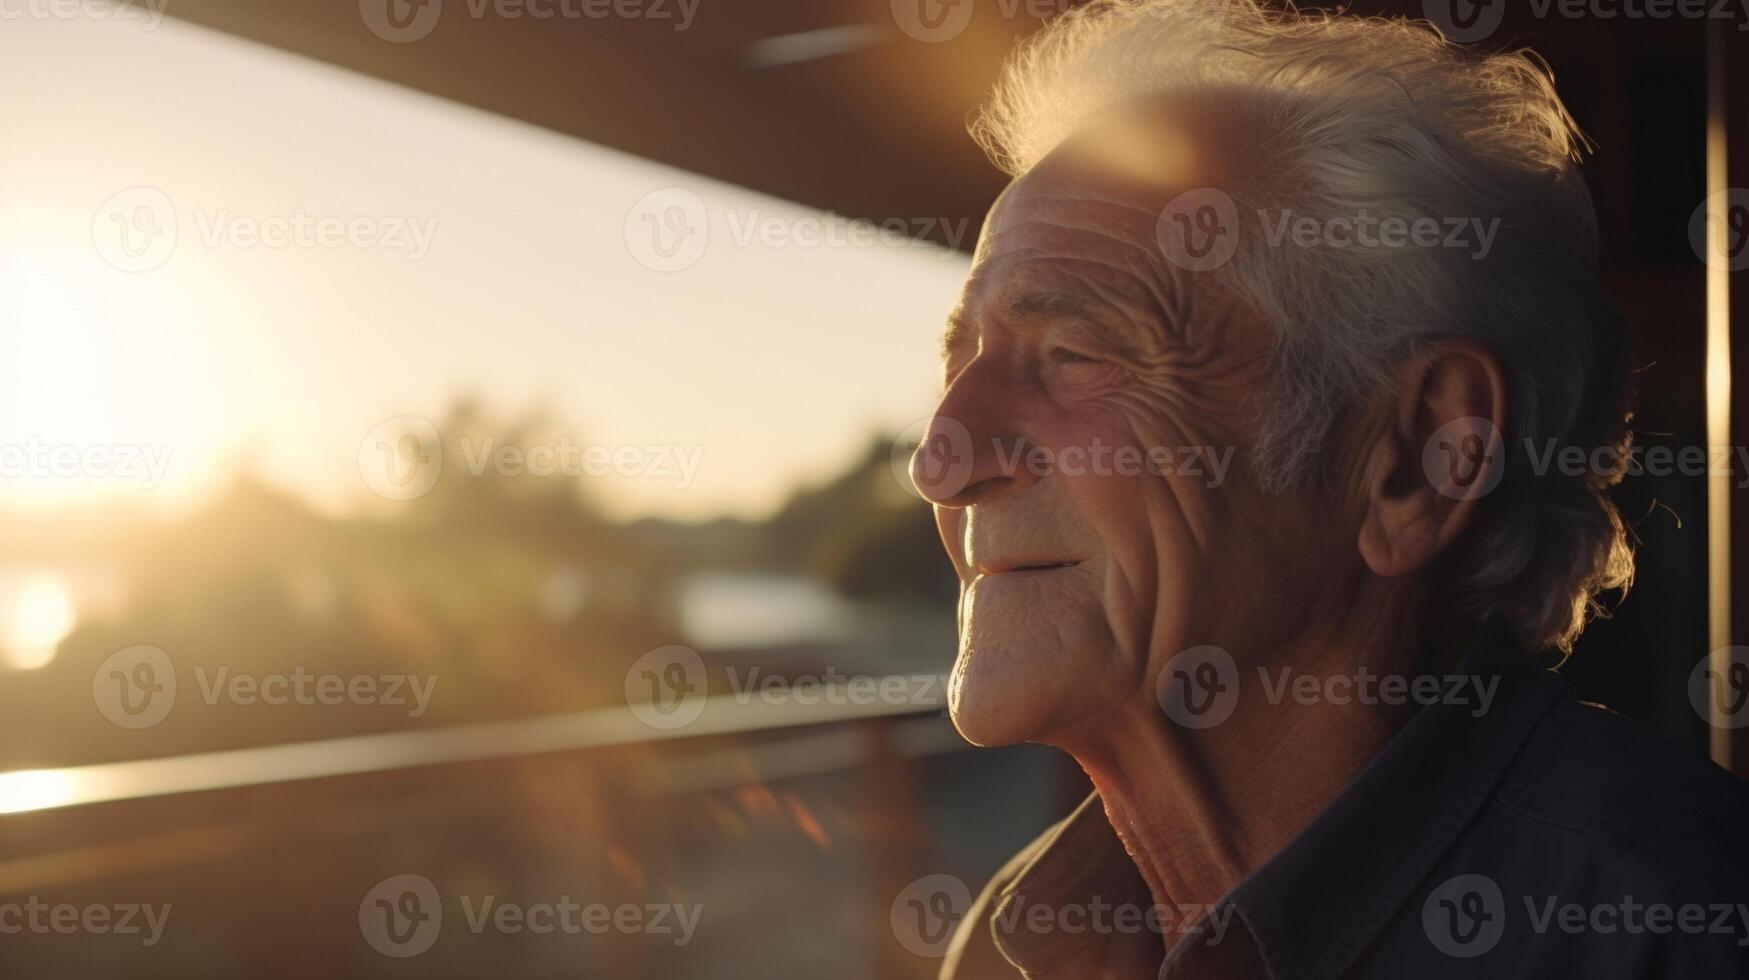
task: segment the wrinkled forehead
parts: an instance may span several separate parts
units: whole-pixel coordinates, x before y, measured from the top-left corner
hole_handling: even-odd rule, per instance
[[[973,260],[1018,250],[1074,244],[1094,248],[1102,235],[1115,240],[1111,244],[1151,250],[1161,213],[1183,193],[1212,187],[1234,194],[1241,180],[1242,148],[1250,136],[1213,102],[1158,99],[1109,110],[1083,125],[1004,190],[988,215]]]
[[[1153,104],[1103,118],[1083,128],[1007,187],[992,209],[975,253],[973,266],[942,338],[942,355],[950,366],[992,328],[1022,332],[1046,324],[1073,325],[1093,341],[1089,346],[1111,353],[1150,356],[1189,345],[1200,347],[1228,334],[1243,333],[1252,346],[1270,343],[1266,319],[1242,299],[1218,268],[1205,271],[1168,257],[1161,232],[1183,234],[1170,220],[1179,196],[1212,188],[1238,194],[1247,186],[1243,148],[1254,135],[1235,133],[1206,105],[1189,112]]]
[[[1059,288],[1116,295],[1146,293],[1158,302],[1168,294],[1199,290],[1210,274],[1190,272],[1166,260],[1160,241],[1162,216],[1182,194],[1207,188],[1237,189],[1240,181],[1235,150],[1240,138],[1207,108],[1155,102],[1109,113],[1082,127],[1003,191],[987,218],[961,302],[962,312],[1005,303],[1012,294]]]

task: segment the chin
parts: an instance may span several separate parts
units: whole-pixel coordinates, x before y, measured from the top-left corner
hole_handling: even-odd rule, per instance
[[[961,648],[955,663],[948,691],[951,718],[961,736],[976,746],[989,747],[1015,744],[1037,737],[1039,726],[1037,716],[1043,712],[1037,702],[1039,695],[1025,683],[1024,671],[1014,670],[1012,652],[991,648]]]
[[[1111,646],[1102,615],[1097,618],[1048,609],[1048,603],[1025,610],[1002,610],[1010,614],[996,618],[989,602],[984,609],[968,608],[948,691],[950,714],[957,730],[969,742],[983,747],[1050,741],[1052,736],[1097,710],[1100,660]]]

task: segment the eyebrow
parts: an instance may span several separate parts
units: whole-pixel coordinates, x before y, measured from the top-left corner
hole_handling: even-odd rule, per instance
[[[1086,296],[1074,292],[1020,286],[1003,292],[1012,293],[1007,299],[1005,314],[1015,321],[1069,321],[1075,325],[1074,335],[1089,345],[1107,348],[1116,353],[1133,356],[1135,352],[1134,338],[1093,314],[1091,305]],[[975,341],[977,330],[964,302],[948,315],[948,325],[941,342],[941,357],[946,362],[962,346]]]
[[[1008,305],[1008,314],[1017,319],[1041,319],[1086,318],[1088,314],[1087,305],[1083,297],[1076,294],[1045,290],[1027,290],[1014,297]]]
[[[943,362],[950,360],[955,351],[974,340],[976,335],[976,330],[962,302],[950,311],[947,318],[947,327],[941,338],[939,354]]]
[[[1022,321],[1048,319],[1072,319],[1092,324],[1086,301],[1077,294],[1042,289],[1022,288],[1007,301],[1006,312],[1011,319]],[[966,304],[962,303],[950,312],[947,319],[947,328],[941,340],[941,353],[944,360],[948,358],[961,346],[975,339],[976,329],[966,308]]]

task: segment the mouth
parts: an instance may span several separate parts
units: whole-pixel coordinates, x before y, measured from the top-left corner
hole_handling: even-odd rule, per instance
[[[976,570],[982,576],[1013,575],[1017,574],[1049,572],[1077,567],[1083,561],[1076,559],[1071,560],[1015,561],[994,562],[986,565],[979,565]]]

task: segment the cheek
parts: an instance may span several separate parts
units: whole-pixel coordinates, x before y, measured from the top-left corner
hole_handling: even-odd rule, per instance
[[[1121,649],[1142,660],[1157,646],[1178,642],[1201,629],[1208,597],[1219,592],[1217,584],[1242,577],[1231,567],[1244,547],[1241,494],[1234,489],[1232,466],[1238,450],[1217,440],[1228,427],[1183,411],[1147,411],[1133,405],[1105,413],[1099,421],[1083,420],[1074,433],[1086,445],[1095,439],[1114,449],[1107,472],[1065,478],[1065,486],[1101,543],[1105,561],[1102,601]]]

